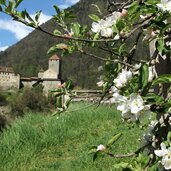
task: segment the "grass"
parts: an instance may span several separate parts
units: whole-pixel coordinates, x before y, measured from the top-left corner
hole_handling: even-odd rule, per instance
[[[136,126],[130,128],[130,125],[122,122],[120,115],[114,108],[105,106],[98,107],[94,106],[80,110],[75,110],[84,107],[89,104],[81,103],[78,104],[73,104],[70,109],[75,111],[62,114],[59,118],[50,116],[44,116],[40,114],[28,114],[23,118],[17,120],[12,126],[5,130],[0,136],[0,170],[3,171],[96,171],[111,170],[114,163],[126,160],[131,160],[131,158],[123,159],[115,159],[108,156],[104,156],[93,162],[93,157],[88,152],[91,146],[95,145],[104,144],[115,134],[120,132],[124,135],[112,146],[111,151],[116,154],[127,153],[136,150],[139,144],[138,138],[143,132]]]

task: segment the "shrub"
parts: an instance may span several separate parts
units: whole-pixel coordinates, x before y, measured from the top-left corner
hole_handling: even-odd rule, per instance
[[[25,88],[12,99],[11,104],[12,112],[13,112],[18,116],[20,116],[24,114],[25,112],[30,111],[41,112],[45,110],[48,106],[48,102],[46,97],[43,94],[41,89],[39,88]]]
[[[8,122],[5,116],[0,114],[0,132],[5,128]]]
[[[3,106],[8,104],[8,103],[5,96],[1,93],[0,94],[0,106]]]

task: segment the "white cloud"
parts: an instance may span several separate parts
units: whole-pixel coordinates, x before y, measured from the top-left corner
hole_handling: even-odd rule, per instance
[[[73,5],[81,0],[65,0],[63,4],[59,5],[59,8],[64,9],[68,8],[69,6]]]
[[[14,34],[15,38],[18,40],[22,39],[23,38],[28,35],[31,31],[32,31],[34,30],[30,27],[24,25],[24,24],[14,21],[5,19],[5,20],[0,19],[0,29],[6,30]],[[51,18],[52,17],[42,13],[40,16],[40,24],[44,23],[45,22]],[[32,15],[30,16],[34,18],[34,15]]]
[[[9,46],[2,46],[1,48],[0,46],[0,51],[2,51],[6,50]]]
[[[15,38],[18,40],[19,40],[23,38],[27,35],[32,31],[32,29],[22,24],[15,21],[9,20],[4,20],[0,19],[0,29],[6,30],[12,33],[14,33]]]

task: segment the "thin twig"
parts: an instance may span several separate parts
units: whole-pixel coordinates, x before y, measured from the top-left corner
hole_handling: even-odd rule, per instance
[[[92,104],[85,106],[84,107],[73,110],[68,110],[63,113],[69,113],[79,111],[87,108],[93,106],[97,104],[98,103],[92,103]]]
[[[84,51],[83,50],[79,50],[80,53],[81,51],[81,53],[92,57],[103,61],[108,61],[116,63],[119,63],[129,67],[133,68],[133,66],[123,61],[117,60],[119,59],[113,59],[115,60],[108,59],[101,57],[98,56]]]
[[[137,154],[133,152],[132,153],[124,154],[113,154],[109,152],[107,152],[107,156],[108,155],[115,158],[122,158],[131,157],[135,155]]]

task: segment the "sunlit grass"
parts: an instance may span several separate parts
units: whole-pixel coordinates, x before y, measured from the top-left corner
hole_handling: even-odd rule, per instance
[[[130,124],[125,124],[121,119],[120,114],[113,107],[105,106],[92,106],[86,107],[91,104],[83,103],[73,104],[69,110],[73,111],[63,114],[58,118],[55,116],[45,116],[38,114],[27,114],[23,119],[19,119],[0,136],[0,171],[26,171],[30,170],[51,171],[82,171],[84,170],[89,171],[110,170],[113,164],[123,160],[130,160],[130,158],[126,159],[116,159],[106,156],[100,158],[93,162],[92,155],[88,154],[89,149],[93,145],[105,144],[114,134],[121,132],[123,135],[113,146],[111,150],[114,154],[131,152],[137,149],[139,143],[138,139],[142,132],[137,126],[130,128]],[[76,109],[81,108],[81,111]]]

